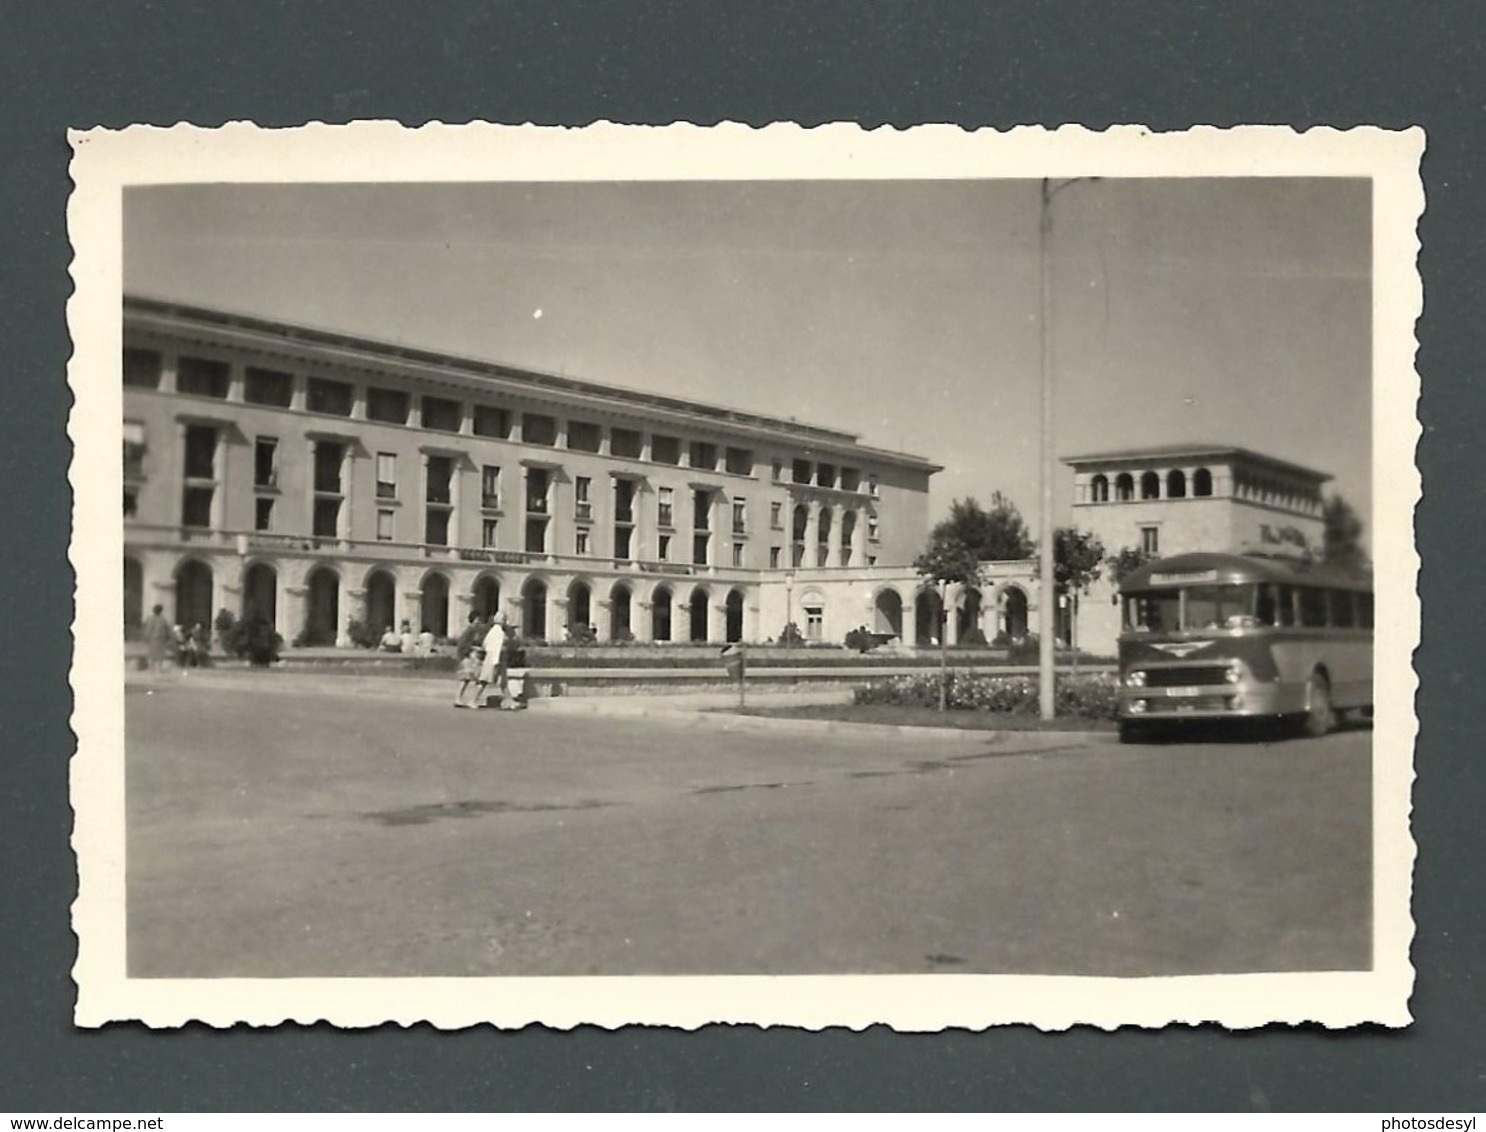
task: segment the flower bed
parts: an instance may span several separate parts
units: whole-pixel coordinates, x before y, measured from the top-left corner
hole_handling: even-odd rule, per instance
[[[946,707],[954,710],[1036,715],[1039,710],[1039,686],[1036,677],[1015,675],[999,676],[953,670],[946,672]],[[1117,678],[1110,673],[1081,676],[1060,676],[1055,685],[1055,708],[1057,715],[1096,720],[1114,720],[1117,715]],[[929,672],[870,681],[853,689],[854,704],[887,704],[910,707],[938,707],[941,675]]]

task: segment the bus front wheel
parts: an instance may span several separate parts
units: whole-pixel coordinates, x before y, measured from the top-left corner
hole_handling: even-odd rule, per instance
[[[1307,687],[1307,704],[1303,722],[1303,733],[1309,737],[1318,737],[1326,735],[1336,727],[1336,713],[1332,703],[1329,682],[1322,673],[1313,673]]]

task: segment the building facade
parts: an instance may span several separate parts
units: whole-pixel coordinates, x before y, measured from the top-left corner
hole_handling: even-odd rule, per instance
[[[788,619],[829,641],[875,616],[875,595],[891,592],[912,606],[920,586],[907,567],[926,539],[928,482],[939,467],[921,458],[872,448],[839,430],[184,305],[130,297],[123,304],[125,628],[158,603],[176,623],[209,625],[219,612],[266,618],[289,643],[347,645],[355,621],[376,632],[404,623],[445,636],[457,634],[469,611],[507,611],[527,638],[559,640],[590,631],[601,641],[757,641],[777,636]]]

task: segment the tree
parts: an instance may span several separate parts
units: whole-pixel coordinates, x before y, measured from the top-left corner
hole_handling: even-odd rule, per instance
[[[972,550],[980,561],[1000,561],[1023,560],[1033,557],[1034,545],[1018,508],[998,490],[992,495],[990,510],[983,508],[974,497],[953,501],[948,517],[935,526],[930,538],[954,538]]]
[[[1087,593],[1088,587],[1100,578],[1106,551],[1102,543],[1093,533],[1070,528],[1059,528],[1055,530],[1054,547],[1054,578],[1056,594],[1061,597],[1066,596],[1070,620],[1070,644],[1073,648],[1075,667],[1077,663],[1077,645],[1076,614],[1079,595]]]
[[[1370,568],[1370,560],[1361,544],[1364,522],[1342,495],[1336,494],[1327,499],[1324,506],[1324,530],[1323,561],[1329,565],[1350,571],[1358,571]]]
[[[947,669],[946,597],[948,586],[954,584],[978,586],[982,580],[979,550],[964,539],[949,520],[936,525],[925,551],[914,560],[914,569],[923,577],[937,584],[939,599],[939,636],[941,659],[939,710],[946,711]]]
[[[1130,574],[1150,560],[1150,556],[1138,548],[1127,547],[1115,554],[1107,556],[1106,561],[1110,581],[1117,586]]]

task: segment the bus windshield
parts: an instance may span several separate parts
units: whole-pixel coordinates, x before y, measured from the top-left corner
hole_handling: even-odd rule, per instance
[[[1131,592],[1124,597],[1124,621],[1127,631],[1161,633],[1183,631],[1243,628],[1274,625],[1276,621],[1276,588],[1267,584],[1246,583],[1242,584],[1209,584]]]

